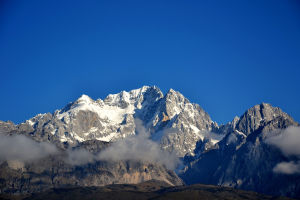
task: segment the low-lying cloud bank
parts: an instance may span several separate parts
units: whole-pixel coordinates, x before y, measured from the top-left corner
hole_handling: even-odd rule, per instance
[[[73,165],[83,165],[89,163],[91,163],[97,160],[97,155],[95,155],[88,151],[84,149],[79,149],[71,150],[73,149],[68,149],[67,152],[67,157],[65,161],[67,163]]]
[[[276,134],[276,136],[272,136],[266,139],[266,142],[277,147],[287,156],[293,155],[300,156],[300,127],[291,126],[283,130],[281,130],[279,134]]]
[[[291,174],[300,173],[300,127],[291,126],[283,130],[275,131],[276,132],[270,134],[271,136],[266,139],[266,143],[273,145],[280,149],[284,155],[288,157],[291,156],[298,157],[299,161],[282,162],[277,164],[272,170],[276,173]]]
[[[28,161],[32,161],[38,159],[48,156],[48,155],[57,153],[58,151],[55,145],[44,142],[37,142],[25,136],[21,135],[8,136],[1,134],[0,135],[0,160],[16,160],[24,162]]]
[[[179,164],[179,160],[174,152],[171,153],[161,150],[159,144],[150,139],[150,132],[146,131],[140,120],[135,120],[136,130],[136,135],[128,137],[122,140],[120,140],[114,143],[109,147],[99,154],[98,158],[102,160],[110,160],[114,161],[129,160],[138,160],[150,162],[155,162],[164,165],[170,169],[175,169],[178,164]]]
[[[107,148],[97,154],[94,154],[84,149],[69,149],[64,152],[65,156],[64,158],[66,163],[73,165],[82,165],[93,162],[102,160],[109,161],[118,161],[131,160],[158,163],[164,165],[169,169],[175,169],[180,162],[175,153],[171,153],[164,151],[160,148],[159,144],[150,139],[150,134],[143,126],[140,120],[135,120],[136,128],[136,135],[130,136],[122,140],[117,141]],[[63,152],[58,150],[54,144],[43,142],[38,142],[28,137],[21,135],[8,136],[0,134],[0,161],[15,161],[28,162],[46,157],[50,155]]]
[[[44,158],[50,155],[59,154],[64,152],[58,150],[56,146],[53,144],[45,142],[38,142],[34,140],[29,137],[22,135],[17,135],[9,136],[0,134],[0,161],[8,161],[10,165],[13,161],[14,164],[19,162],[21,163],[25,162],[29,162],[43,158]],[[80,165],[95,161],[97,156],[83,149],[77,149],[75,150],[69,149],[64,153],[66,153],[65,162],[72,165]]]

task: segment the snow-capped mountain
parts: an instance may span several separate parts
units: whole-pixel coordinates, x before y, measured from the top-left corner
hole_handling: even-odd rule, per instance
[[[163,150],[176,153],[178,158],[183,158],[184,167],[176,170],[186,184],[201,183],[222,185],[276,195],[286,195],[294,197],[300,197],[300,188],[299,184],[300,178],[300,151],[290,155],[280,148],[290,142],[296,147],[288,148],[288,152],[296,151],[300,132],[299,124],[292,119],[289,115],[278,108],[266,103],[256,105],[246,111],[242,116],[234,118],[231,122],[220,126],[211,120],[210,116],[197,104],[192,103],[180,93],[171,89],[164,95],[157,86],[145,86],[138,89],[108,95],[107,98],[94,100],[85,95],[70,103],[63,108],[51,113],[39,114],[23,123],[16,125],[11,122],[0,122],[0,134],[13,135],[20,134],[28,136],[39,142],[46,141],[54,144],[61,149],[66,150],[83,148],[93,153],[101,151],[109,146],[117,143],[130,136],[137,137],[135,134],[141,123],[155,147],[158,143]],[[118,170],[118,164],[108,164],[103,168],[108,169],[114,168],[115,175],[107,179],[105,175],[92,174],[93,179],[86,182],[91,185],[97,178],[105,179],[104,183],[112,183],[122,177],[131,183],[136,181],[134,177],[138,173],[138,182],[153,177],[161,177],[165,180],[172,180],[174,185],[182,183],[178,177],[165,169],[155,165],[156,171],[150,171],[152,163],[148,163],[145,169],[143,162],[138,162],[137,166],[138,171],[130,171],[126,174]],[[6,170],[3,176],[10,172],[12,163],[5,165],[0,163],[0,167]],[[99,160],[91,169],[87,169],[88,173],[95,172],[95,168],[104,164]],[[13,186],[23,180],[17,178],[15,182],[7,179]],[[277,146],[267,141],[275,136]],[[57,174],[65,178],[64,173],[69,173],[68,170]],[[296,139],[290,139],[286,132]],[[122,165],[126,166],[126,161],[121,161]],[[77,171],[72,166],[69,170]],[[109,170],[103,174],[110,174]],[[30,164],[27,170],[31,171]],[[74,179],[68,179],[64,181],[71,181]]]
[[[196,146],[196,142],[205,138],[209,138],[209,131],[218,125],[211,120],[208,114],[197,104],[192,103],[180,93],[171,89],[164,95],[158,87],[154,86],[145,86],[128,92],[124,91],[117,94],[110,94],[104,100],[100,99],[94,100],[87,95],[83,95],[75,101],[69,104],[63,108],[52,113],[40,114],[19,125],[20,128],[38,140],[50,140],[70,145],[74,145],[80,142],[93,139],[108,142],[112,142],[135,134],[135,119],[140,119],[146,128],[151,134],[151,138],[159,143],[164,150],[171,151],[175,151],[179,156],[183,156],[188,153],[192,154]],[[218,140],[213,140],[215,144]]]

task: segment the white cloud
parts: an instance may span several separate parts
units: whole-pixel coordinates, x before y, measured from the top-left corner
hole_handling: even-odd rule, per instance
[[[298,162],[290,161],[292,162],[282,162],[277,164],[273,169],[274,172],[276,173],[291,174],[300,173],[300,164],[299,160]]]
[[[150,133],[146,131],[140,120],[135,120],[137,135],[127,137],[114,143],[110,146],[102,151],[98,154],[94,154],[84,149],[76,149],[74,150],[70,149],[66,150],[65,158],[65,162],[72,165],[81,165],[100,160],[109,160],[113,161],[132,160],[150,162],[158,163],[164,165],[170,169],[175,169],[180,162],[175,153],[171,153],[161,150],[159,144],[150,139],[149,140]],[[60,153],[54,144],[43,142],[38,142],[28,137],[21,135],[9,136],[1,135],[0,133],[0,160],[28,162],[48,156],[52,154]]]
[[[37,142],[28,137],[22,135],[6,136],[7,135],[0,134],[0,160],[15,160],[22,161],[24,162],[42,158],[47,156],[51,154],[54,154],[58,152],[57,148],[52,144],[44,142]]]
[[[154,162],[159,163],[164,165],[170,169],[175,169],[178,164],[179,164],[179,160],[175,154],[176,153],[171,153],[161,150],[159,144],[149,139],[150,134],[145,129],[140,120],[135,120],[136,127],[136,131],[137,135],[128,137],[122,140],[120,140],[114,143],[109,147],[99,154],[98,158],[104,160],[120,161],[121,160],[137,160],[149,162]]]
[[[295,156],[299,158],[300,159],[300,127],[291,126],[283,130],[278,130],[268,134],[269,135],[265,140],[267,144],[273,145],[280,149],[285,156]],[[300,160],[297,160],[299,161],[282,162],[278,163],[273,169],[274,173],[279,173],[291,175],[291,174],[300,173]]]
[[[293,155],[296,156],[300,156],[300,127],[296,127],[292,126],[281,131],[274,136],[271,133],[271,136],[266,139],[266,142],[277,147],[287,156]]]

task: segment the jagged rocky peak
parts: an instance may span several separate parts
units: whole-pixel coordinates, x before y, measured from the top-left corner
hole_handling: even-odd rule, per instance
[[[163,97],[163,95],[160,89],[155,86],[143,86],[143,87],[129,91],[123,91],[119,93],[115,94],[109,94],[104,100],[100,99],[94,100],[92,98],[85,94],[81,95],[76,101],[70,103],[64,108],[60,110],[59,111],[60,114],[67,112],[73,109],[88,110],[94,111],[98,109],[102,108],[106,106],[117,107],[121,109],[125,109],[130,106],[132,106],[139,109],[141,108],[143,103],[147,102],[148,103],[152,103],[157,100]]]
[[[184,106],[188,103],[190,103],[188,99],[184,97],[181,93],[172,89],[170,89],[165,96],[164,101],[165,99],[165,103],[166,117],[167,115],[170,119],[172,118],[176,115],[180,113],[184,108]]]
[[[263,103],[256,105],[249,109],[241,116],[239,120],[236,124],[235,128],[240,131],[248,135],[249,134],[254,131],[258,129],[263,123],[266,123],[280,118],[282,121],[282,119],[292,121],[294,121],[291,116],[284,112],[279,108],[277,107],[273,107],[271,104],[267,103]]]
[[[88,103],[93,102],[93,98],[92,100],[88,95],[84,94],[82,96],[81,94],[81,98],[80,96],[76,101],[78,103]]]
[[[171,90],[170,88],[166,95],[166,99],[169,100],[174,100],[178,102],[178,101],[182,102],[185,101],[189,102],[179,91],[175,91],[175,90],[171,88]]]
[[[153,138],[160,142],[162,148],[168,151],[175,151],[179,157],[183,157],[185,154],[193,152],[196,146],[196,142],[199,140],[203,140],[206,136],[208,131],[212,130],[212,127],[217,125],[210,118],[208,114],[197,104],[192,103],[179,92],[172,89],[170,89],[165,96],[161,99],[156,107],[152,111],[153,114],[150,121],[150,129],[152,126]]]
[[[240,118],[237,116],[236,115],[232,121],[227,123],[228,124],[221,124],[220,126],[216,126],[215,130],[214,131],[221,134],[225,134],[230,133],[234,131],[237,123],[239,122]]]
[[[161,110],[165,112],[164,114],[165,114],[164,118],[168,117],[170,119],[177,117],[176,120],[179,116],[179,119],[183,117],[188,118],[190,122],[193,121],[195,124],[197,120],[202,121],[208,122],[209,126],[213,123],[211,120],[209,115],[197,104],[192,103],[185,97],[179,92],[172,89],[170,89],[162,100],[163,102],[162,101],[163,106],[162,106]],[[202,127],[206,129],[208,127]]]
[[[121,117],[125,114],[133,114],[135,109],[141,109],[143,104],[148,103],[152,103],[154,102],[163,96],[162,92],[155,86],[149,87],[151,86],[144,86],[141,88],[137,89],[129,91],[130,92],[125,91],[115,94],[111,94],[107,96],[104,100],[100,99],[94,100],[88,96],[84,94],[74,102],[67,105],[64,109],[60,110],[58,118],[63,118],[69,112],[77,115],[79,111],[90,111],[94,112],[98,114],[100,118],[106,119],[110,121],[120,123]]]
[[[124,91],[121,92],[116,94],[111,94],[107,96],[104,100],[105,103],[112,106],[118,106],[124,108],[125,108],[130,105],[132,105],[138,108],[139,109],[141,109],[143,103],[152,103],[163,97],[163,95],[160,89],[155,86],[144,86],[141,88],[132,90],[128,92]]]
[[[232,119],[231,123],[234,128],[240,119],[238,116],[235,116],[233,120]]]
[[[179,103],[182,109],[182,105],[188,103],[189,103],[191,102],[178,91],[176,91],[171,88],[166,94],[165,96],[165,100],[168,102]]]
[[[78,99],[73,102],[71,102],[64,107],[64,108],[60,110],[59,109],[60,113],[66,112],[74,108],[90,104],[94,104],[96,103],[92,98],[85,94],[82,94]]]
[[[0,133],[8,133],[16,129],[16,128],[15,124],[11,121],[7,121],[5,122],[0,120]]]

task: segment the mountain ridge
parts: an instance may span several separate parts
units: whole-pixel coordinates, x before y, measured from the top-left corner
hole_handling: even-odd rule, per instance
[[[279,108],[267,103],[258,104],[246,110],[240,117],[236,117],[228,123],[219,125],[211,119],[208,113],[197,104],[191,102],[179,92],[171,89],[164,95],[157,86],[145,86],[138,89],[108,95],[105,99],[92,100],[88,95],[81,95],[78,99],[62,108],[51,113],[39,114],[24,122],[16,125],[11,122],[0,122],[0,129],[1,135],[21,135],[29,137],[40,143],[46,143],[55,144],[59,149],[68,153],[80,152],[83,156],[88,155],[92,158],[87,160],[89,168],[78,168],[62,164],[71,176],[64,180],[66,170],[54,175],[68,183],[71,177],[77,181],[81,180],[88,185],[92,183],[95,171],[104,166],[105,173],[110,174],[108,179],[101,175],[99,184],[109,184],[119,178],[126,183],[136,183],[145,179],[157,178],[158,174],[175,184],[180,184],[181,182],[177,175],[187,184],[201,183],[228,186],[240,189],[252,190],[263,193],[275,195],[300,196],[300,186],[296,184],[300,179],[297,169],[299,162],[297,155],[285,155],[282,145],[278,145],[277,135],[285,139],[286,143],[293,140],[298,141],[299,123]],[[126,168],[126,162],[132,162],[131,157],[139,153],[144,153],[143,144],[133,145],[142,141],[149,148],[146,152],[156,148],[175,156],[183,161],[176,169],[176,174],[168,171],[163,163],[147,163],[153,166],[154,172],[144,168],[143,162],[136,160],[135,170]],[[130,160],[118,160],[121,164],[112,163],[105,165],[95,157],[98,152],[114,148],[113,153]],[[17,177],[23,177],[24,171],[15,172],[13,168],[20,169],[21,163],[9,161],[0,165],[7,172],[18,174]],[[91,179],[82,179],[73,174],[80,174],[83,169],[90,173]],[[4,180],[13,185],[21,185],[5,176]],[[31,172],[32,166],[28,164],[26,173]],[[48,181],[49,177],[42,175],[37,176]],[[130,152],[130,156],[125,155],[118,151]],[[43,170],[51,174],[50,170],[46,166]],[[119,165],[124,166],[122,171],[117,170]],[[138,129],[142,131],[142,137],[138,135]],[[291,167],[294,171],[287,171],[286,167]],[[286,185],[275,185],[281,181]],[[136,153],[132,152],[132,148],[137,148]],[[275,142],[268,141],[275,137]],[[155,155],[160,155],[160,152],[155,151]],[[273,183],[267,183],[270,179]]]
[[[255,105],[247,110],[239,117],[235,117],[232,121],[225,124],[218,125],[217,122],[212,121],[208,113],[203,110],[198,104],[192,103],[180,93],[170,88],[165,96],[157,86],[143,86],[141,88],[108,95],[103,99],[98,99],[94,100],[85,94],[82,95],[74,101],[69,103],[61,109],[56,110],[52,113],[39,114],[17,125],[18,129],[33,136],[38,135],[45,135],[47,138],[38,138],[38,140],[45,140],[52,137],[56,142],[67,143],[70,145],[75,145],[79,142],[94,139],[107,142],[112,142],[130,135],[134,135],[135,127],[134,119],[139,118],[144,122],[144,126],[149,130],[153,138],[160,140],[163,148],[169,151],[177,151],[181,157],[188,153],[192,155],[196,145],[196,141],[200,140],[204,141],[208,135],[204,132],[214,132],[225,136],[226,132],[234,130],[246,135],[258,128],[262,120],[269,121],[278,115],[293,120],[290,116],[277,107],[273,107],[268,103],[263,103]],[[188,140],[187,145],[177,140],[175,139],[182,135]],[[176,148],[179,144],[182,148],[180,149]],[[177,132],[174,134],[168,134],[173,131]]]
[[[159,139],[158,135],[162,135],[161,141],[161,145],[169,151],[176,151],[182,156],[189,152],[191,153],[195,146],[195,140],[202,138],[201,131],[207,130],[211,130],[212,125],[217,125],[210,118],[208,114],[197,104],[193,104],[180,93],[170,89],[164,96],[158,87],[154,86],[146,86],[128,92],[124,91],[116,94],[110,94],[103,100],[100,99],[94,100],[86,95],[83,95],[73,102],[69,103],[63,108],[52,113],[39,114],[32,118],[18,125],[19,129],[29,134],[38,140],[43,141],[50,139],[57,142],[66,143],[73,145],[86,140],[95,139],[108,142],[117,140],[134,134],[135,130],[134,118],[140,119],[144,122],[144,126],[154,135],[159,132],[155,137]],[[178,139],[183,133],[189,142],[184,144]],[[174,135],[166,134],[161,134],[161,132],[167,132],[171,130],[175,131]]]

